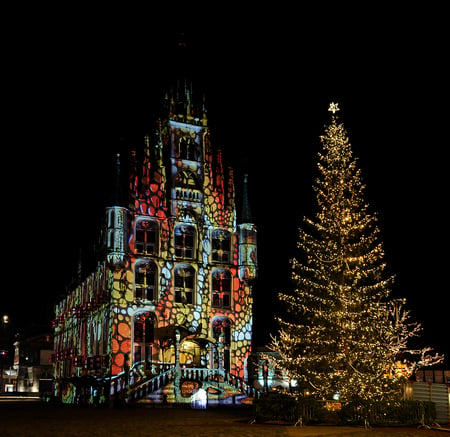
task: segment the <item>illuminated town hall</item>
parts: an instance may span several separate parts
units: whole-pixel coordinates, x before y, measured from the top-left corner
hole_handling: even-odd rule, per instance
[[[117,195],[116,201],[106,208],[104,226],[102,230],[103,255],[94,271],[69,290],[67,296],[55,306],[54,335],[54,358],[55,396],[63,402],[76,403],[82,398],[88,402],[107,402],[119,397],[129,400],[146,399],[155,402],[181,402],[189,400],[199,388],[211,399],[245,393],[252,342],[252,282],[257,275],[256,232],[248,206],[246,177],[243,184],[241,215],[237,217],[233,169],[224,169],[221,152],[213,148],[205,104],[196,102],[190,85],[184,84],[166,95],[156,125],[156,135],[144,137],[141,146],[129,150],[127,159],[117,155],[117,178],[123,177],[122,160],[128,163],[127,177],[128,189],[126,195]],[[222,389],[215,381],[224,382]]]

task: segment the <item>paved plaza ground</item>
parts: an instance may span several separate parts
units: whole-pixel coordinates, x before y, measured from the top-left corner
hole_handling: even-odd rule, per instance
[[[224,436],[255,437],[311,436],[344,437],[348,436],[375,437],[389,436],[400,437],[426,437],[437,436],[444,437],[450,433],[443,430],[427,430],[414,427],[374,428],[370,429],[354,426],[330,426],[320,425],[297,427],[284,423],[251,424],[252,409],[245,407],[236,408],[226,407],[218,407],[202,410],[187,408],[163,408],[143,406],[124,406],[120,408],[108,408],[78,407],[46,404],[39,402],[11,402],[1,401],[0,406],[0,437],[7,437],[119,437],[163,436],[170,437],[211,436],[220,437]]]

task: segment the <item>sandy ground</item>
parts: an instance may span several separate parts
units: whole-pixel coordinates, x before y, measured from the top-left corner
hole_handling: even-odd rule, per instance
[[[373,428],[367,430],[361,427],[312,426],[296,427],[290,424],[280,423],[251,424],[251,409],[225,407],[202,410],[187,408],[163,408],[143,406],[126,406],[119,408],[92,408],[45,404],[38,402],[0,402],[0,437],[7,437],[51,437],[126,437],[156,436],[177,437],[192,436],[213,437],[232,436],[246,437],[319,436],[338,437],[355,436],[378,437],[386,436],[409,437],[450,436],[450,432],[409,428]]]

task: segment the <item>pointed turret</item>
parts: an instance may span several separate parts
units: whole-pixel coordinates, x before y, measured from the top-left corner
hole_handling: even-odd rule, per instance
[[[241,223],[252,223],[252,217],[249,200],[248,186],[248,182],[247,181],[248,175],[246,174],[244,175],[243,192],[242,210],[241,217]]]
[[[123,196],[121,180],[120,163],[120,154],[116,155],[115,169],[114,192],[112,198],[112,205],[106,208],[106,228],[104,245],[106,249],[107,257],[108,261],[114,264],[122,264],[125,258],[127,249],[127,209],[123,205]]]
[[[240,267],[239,272],[240,278],[245,280],[250,281],[256,278],[257,274],[257,230],[255,225],[252,221],[249,199],[248,184],[248,175],[244,174],[243,193],[243,202],[241,218],[241,223],[239,226],[239,261]]]
[[[114,181],[114,190],[112,198],[113,204],[113,206],[124,206],[123,191],[122,187],[121,174],[121,169],[120,154],[116,154]]]
[[[228,170],[228,176],[227,193],[227,197],[226,199],[228,208],[233,211],[235,207],[235,194],[234,177],[234,173],[233,168],[229,167]]]

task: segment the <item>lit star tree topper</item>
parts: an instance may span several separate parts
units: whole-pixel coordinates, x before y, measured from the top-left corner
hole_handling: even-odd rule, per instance
[[[332,101],[329,106],[328,111],[332,112],[334,114],[341,109],[339,108],[337,103],[333,103]]]
[[[305,218],[298,235],[299,257],[292,260],[292,276],[294,288],[291,292],[278,294],[287,311],[278,318],[280,329],[269,346],[276,353],[273,363],[291,379],[296,380],[303,391],[321,399],[328,399],[338,391],[342,400],[395,398],[400,394],[400,387],[416,368],[441,362],[443,356],[427,354],[432,349],[408,350],[409,339],[419,335],[420,325],[410,322],[408,311],[403,310],[405,300],[395,300],[390,297],[394,277],[385,275],[384,251],[375,214],[370,213],[364,198],[365,187],[344,126],[335,114],[339,109],[335,102],[329,106],[332,120],[321,137],[322,149],[318,156],[318,177],[313,188],[317,198],[317,212],[314,219]]]

